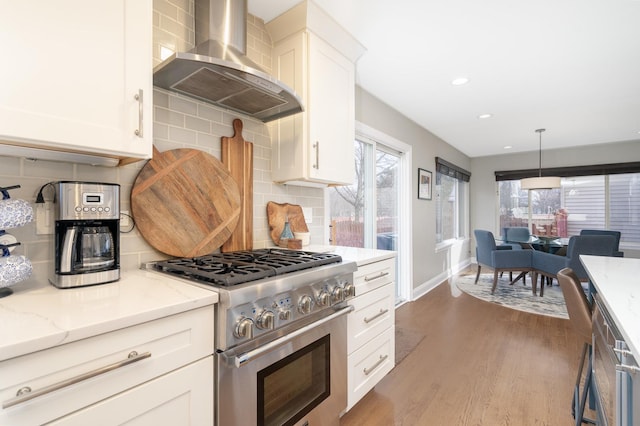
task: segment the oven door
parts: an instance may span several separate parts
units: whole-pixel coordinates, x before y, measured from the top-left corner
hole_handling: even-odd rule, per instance
[[[217,365],[216,414],[219,426],[244,425],[338,425],[340,416],[347,407],[347,384],[346,315],[353,309],[349,306],[334,312],[330,315],[292,332],[276,340],[255,348],[245,345],[217,354]]]

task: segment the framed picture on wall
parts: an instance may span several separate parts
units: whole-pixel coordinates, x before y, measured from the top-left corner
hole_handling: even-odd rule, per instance
[[[432,200],[432,172],[419,168],[418,169],[418,199]]]

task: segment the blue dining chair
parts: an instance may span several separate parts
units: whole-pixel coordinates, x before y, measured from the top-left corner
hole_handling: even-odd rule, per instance
[[[493,283],[491,293],[493,294],[497,286],[498,277],[500,273],[506,271],[511,272],[515,271],[526,272],[531,271],[532,263],[532,250],[514,250],[509,246],[497,246],[492,232],[484,230],[474,230],[476,242],[476,256],[478,267],[475,282],[477,285],[481,271],[482,266],[488,267],[494,271]]]
[[[502,246],[511,246],[515,250],[522,249],[524,244],[529,242],[530,236],[530,230],[526,227],[503,227],[502,230]]]
[[[613,235],[616,239],[614,256],[619,257],[624,257],[624,253],[619,250],[619,245],[621,237],[621,232],[617,231],[607,230],[602,230],[584,229],[580,231],[580,235]]]
[[[565,256],[535,250],[532,257],[533,279],[533,290],[535,295],[538,275],[542,275],[549,278],[556,279],[559,271],[564,268],[571,268],[581,281],[588,281],[588,275],[579,258],[580,254],[581,255],[614,256],[616,244],[616,240],[614,236],[610,235],[583,235],[579,236],[573,236],[569,240]],[[540,296],[543,296],[544,290],[544,285],[541,285],[540,292]]]

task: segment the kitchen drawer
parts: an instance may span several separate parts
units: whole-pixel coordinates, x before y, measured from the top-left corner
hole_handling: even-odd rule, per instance
[[[354,282],[356,290],[356,296],[358,296],[384,285],[395,281],[395,258],[394,258],[359,266],[354,275]]]
[[[40,424],[50,421],[99,401],[212,354],[214,350],[214,306],[208,306],[168,317],[7,360],[0,363],[0,400],[3,404],[15,397],[18,390],[28,386],[34,391],[77,378],[82,375],[128,359],[129,354],[134,351],[140,354],[151,353],[149,357],[79,382],[63,386],[59,389],[25,402],[0,410],[0,424]]]
[[[213,388],[210,377],[213,377],[213,355],[157,378],[55,421],[50,425],[63,426],[82,426],[98,424],[97,419],[103,424],[116,425],[129,424],[154,426],[159,425],[213,425],[214,412],[213,401]]]
[[[387,374],[392,370],[395,364],[395,326],[390,328],[348,356],[348,405],[347,410],[349,410]]]
[[[392,282],[374,290],[352,299],[350,303],[354,307],[354,311],[348,316],[348,353],[350,354],[354,351],[395,323],[395,288]]]

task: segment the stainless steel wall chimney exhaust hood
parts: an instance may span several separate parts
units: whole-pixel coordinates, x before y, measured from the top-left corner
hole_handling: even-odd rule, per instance
[[[195,0],[195,35],[196,47],[188,52],[179,52],[174,54],[154,69],[154,85],[245,114],[265,122],[301,112],[303,108],[301,99],[291,88],[261,70],[259,66],[245,56],[246,40],[247,0]]]

